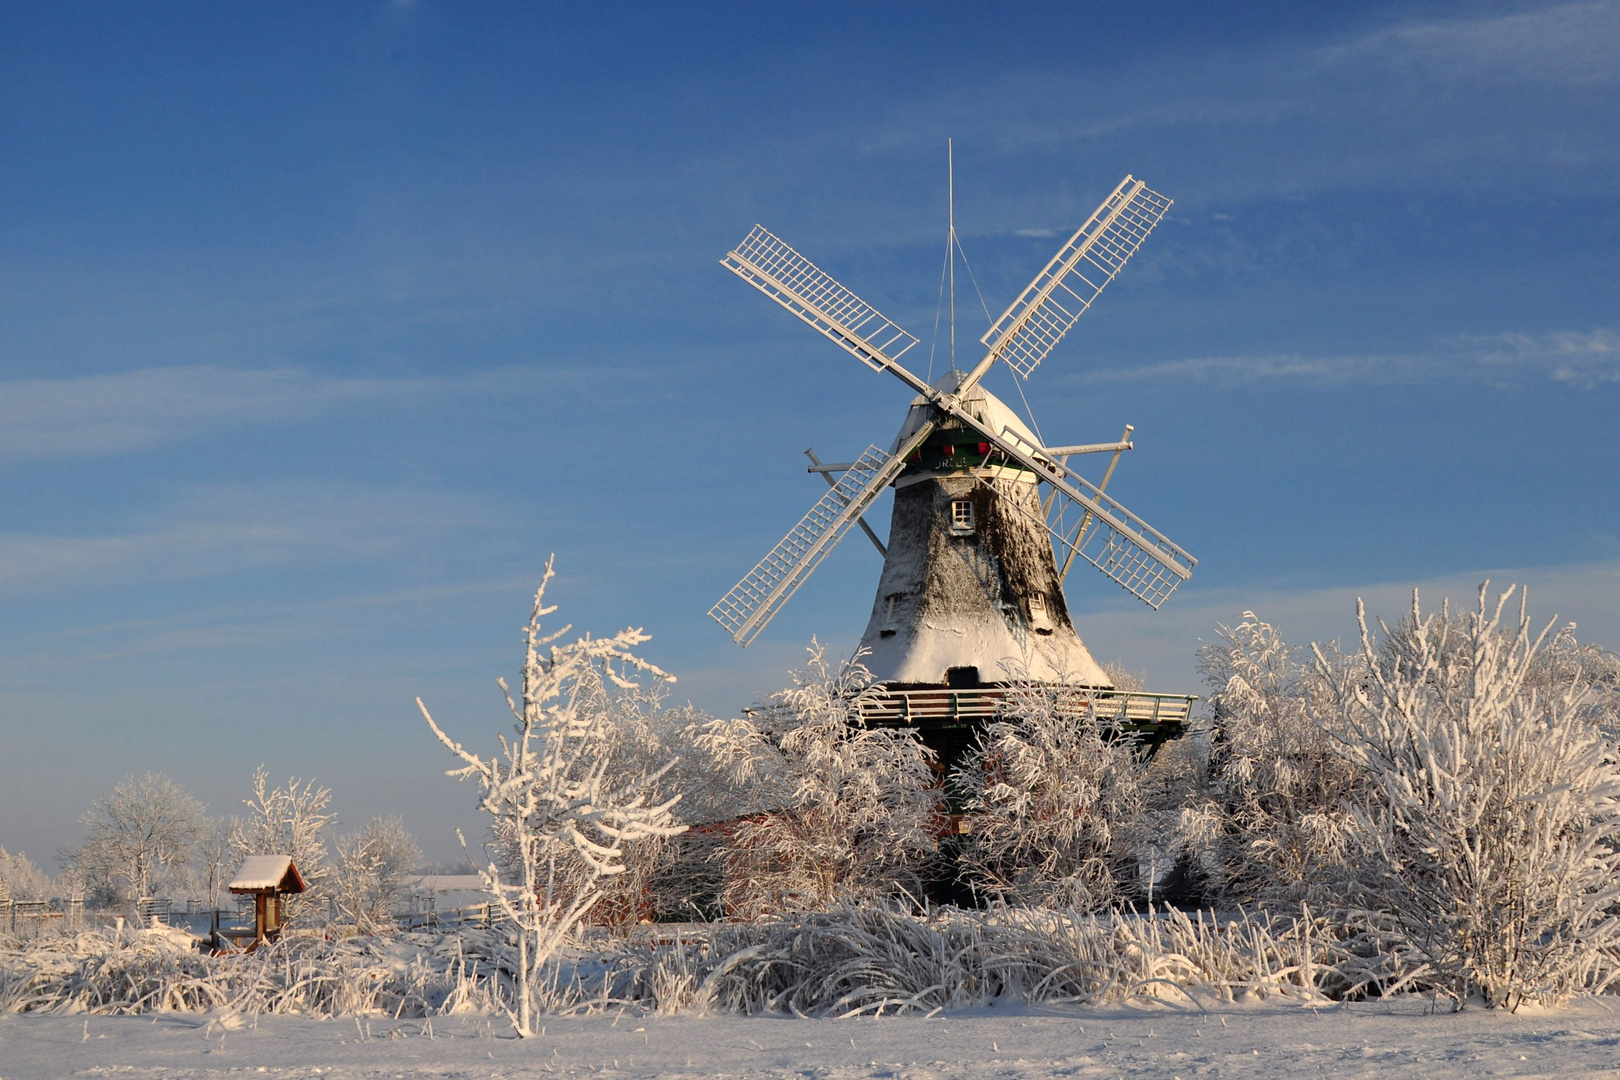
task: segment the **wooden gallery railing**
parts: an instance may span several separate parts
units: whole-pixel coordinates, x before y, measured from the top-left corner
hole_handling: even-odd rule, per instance
[[[860,716],[867,725],[891,727],[920,726],[969,726],[994,718],[1001,713],[1010,696],[1034,693],[1045,694],[1057,713],[1081,719],[1093,718],[1122,732],[1138,735],[1149,750],[1181,733],[1188,721],[1196,695],[1172,694],[1062,687],[1023,688],[989,685],[973,688],[886,689],[863,702]]]

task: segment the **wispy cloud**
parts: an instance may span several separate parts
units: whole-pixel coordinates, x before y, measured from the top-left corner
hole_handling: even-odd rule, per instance
[[[1264,383],[1327,385],[1370,384],[1381,385],[1467,379],[1498,385],[1518,385],[1528,378],[1541,378],[1583,389],[1620,381],[1620,331],[1608,327],[1587,331],[1565,331],[1536,334],[1519,333],[1485,336],[1464,336],[1438,341],[1432,349],[1420,353],[1314,357],[1295,354],[1188,358],[1137,367],[1094,370],[1076,377],[1086,385],[1113,385],[1152,382],[1188,382],[1228,387]]]
[[[1163,362],[1134,368],[1115,368],[1090,371],[1077,376],[1086,385],[1112,385],[1147,382],[1190,382],[1228,387],[1268,382],[1286,382],[1335,385],[1356,382],[1384,383],[1410,380],[1417,360],[1406,356],[1316,357],[1285,354],[1261,356],[1202,357]]]
[[[76,378],[16,380],[0,383],[0,456],[18,458],[93,456],[136,450],[238,425],[285,422],[313,417],[344,405],[423,393],[430,380],[389,380],[322,377],[295,369],[247,370],[200,366],[156,368]]]
[[[897,99],[884,119],[890,146],[910,148],[954,131],[960,146],[995,146],[1013,166],[998,178],[1001,231],[1041,225],[1060,213],[1070,220],[1089,205],[1035,188],[1024,202],[1015,194],[1033,179],[1048,177],[1048,162],[1118,160],[1154,179],[1182,201],[1181,210],[1225,201],[1348,190],[1477,189],[1534,182],[1540,191],[1606,191],[1617,157],[1612,122],[1615,84],[1620,83],[1620,4],[1606,0],[1507,14],[1485,12],[1441,19],[1406,15],[1326,41],[1282,37],[1185,53],[1150,52],[1101,60],[1111,77],[1015,67],[982,80],[966,102],[943,107],[937,95]]]
[[[1480,348],[1482,362],[1489,366],[1506,370],[1533,370],[1542,372],[1555,381],[1582,388],[1589,388],[1606,383],[1620,382],[1620,330],[1613,328],[1599,328],[1586,332],[1566,331],[1536,335],[1516,334],[1463,338],[1462,343]]]
[[[0,534],[0,591],[30,592],[70,583],[76,588],[114,580],[136,584],[206,576],[291,563],[335,563],[373,560],[450,536],[497,525],[505,518],[498,508],[468,496],[415,490],[366,488],[358,485],[283,481],[260,485],[212,485],[193,488],[165,510],[130,520],[124,527],[95,535]]]
[[[280,642],[303,641],[353,633],[356,627],[375,627],[379,622],[419,616],[424,604],[492,595],[520,598],[535,585],[530,574],[476,579],[448,584],[345,593],[312,600],[265,600],[252,604],[250,617],[239,602],[163,616],[107,623],[88,623],[46,633],[31,633],[8,640],[0,661],[0,684],[14,687],[28,681],[41,686],[54,685],[67,670],[86,664],[132,657],[240,649]]]
[[[1620,3],[1600,2],[1557,5],[1537,11],[1442,20],[1401,22],[1350,41],[1316,51],[1322,66],[1357,70],[1398,68],[1433,79],[1483,76],[1524,81],[1593,84],[1620,81]]]
[[[535,385],[542,379],[553,393],[582,386],[582,371],[566,368],[502,368],[441,377],[358,378],[324,375],[294,368],[248,370],[209,366],[148,368],[113,374],[64,378],[0,381],[0,459],[34,459],[101,456],[135,451],[244,426],[294,423],[317,419],[349,407],[437,400],[444,395],[511,392]]]

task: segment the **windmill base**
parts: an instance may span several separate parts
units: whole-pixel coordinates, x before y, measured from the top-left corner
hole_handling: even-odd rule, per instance
[[[1122,737],[1134,738],[1144,759],[1152,757],[1163,744],[1184,734],[1196,696],[1036,683],[979,683],[975,669],[951,669],[948,684],[880,684],[881,692],[863,701],[859,717],[865,725],[912,730],[933,752],[942,779],[954,772],[972,749],[981,731],[1009,706],[1032,694],[1044,696],[1058,715],[1107,724]],[[976,893],[962,875],[960,851],[971,825],[963,806],[948,798],[945,828],[924,894],[929,902],[970,908],[983,906],[986,898]],[[1185,868],[1178,863],[1153,890],[1161,902],[1177,902],[1192,897],[1195,890]]]

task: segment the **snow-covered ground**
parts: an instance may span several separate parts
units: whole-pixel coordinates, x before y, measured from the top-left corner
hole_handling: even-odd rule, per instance
[[[1405,999],[1313,1009],[1289,1002],[1170,1008],[1024,1006],[943,1013],[934,1016],[843,1020],[616,1015],[546,1019],[543,1037],[518,1042],[494,1019],[482,1017],[402,1021],[308,1020],[280,1015],[251,1022],[234,1016],[174,1014],[138,1017],[0,1016],[0,1080],[109,1076],[174,1080],[213,1076],[506,1078],[587,1075],[605,1077],[1021,1078],[1026,1077],[1217,1077],[1453,1080],[1504,1077],[1614,1077],[1620,1074],[1620,1005],[1587,999],[1566,1010],[1510,1013],[1497,1010],[1431,1011],[1424,999]]]

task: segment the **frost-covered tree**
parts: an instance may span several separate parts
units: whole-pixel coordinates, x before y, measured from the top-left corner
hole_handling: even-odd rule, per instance
[[[1311,718],[1327,702],[1327,684],[1284,640],[1276,628],[1249,611],[1234,627],[1218,626],[1218,639],[1200,649],[1200,668],[1212,690],[1213,718],[1206,730],[1194,732],[1190,745],[1205,747],[1206,761],[1196,770],[1203,796],[1182,810],[1175,837],[1213,896],[1229,901],[1293,904],[1303,901],[1331,902],[1342,874],[1347,803],[1361,782],[1361,769],[1338,752],[1334,739]]]
[[[242,800],[248,811],[240,818],[231,819],[235,825],[231,840],[234,859],[267,854],[290,855],[306,886],[306,892],[286,899],[283,911],[284,925],[307,920],[323,909],[330,896],[331,869],[327,861],[328,854],[325,830],[337,819],[329,810],[332,794],[330,789],[293,777],[284,785],[271,788],[266,768],[261,764],[254,772],[251,798]]]
[[[379,815],[357,830],[337,840],[337,863],[335,871],[335,898],[340,914],[352,922],[358,932],[371,934],[389,932],[393,927],[392,914],[396,906],[409,895],[411,877],[422,856],[419,848],[399,817]]]
[[[87,833],[80,845],[69,852],[65,861],[91,894],[108,903],[118,903],[154,895],[166,886],[173,872],[185,865],[195,846],[204,815],[204,806],[173,780],[161,774],[151,773],[128,777],[95,802],[81,819]]]
[[[738,819],[726,837],[723,903],[730,912],[747,917],[788,910],[821,908],[840,900],[920,893],[924,867],[936,850],[944,801],[932,767],[933,754],[908,731],[866,727],[859,719],[862,700],[878,691],[868,670],[857,660],[833,671],[820,644],[812,643],[808,667],[793,674],[793,685],[771,697],[752,719],[712,724],[701,735],[701,743],[717,763],[729,763],[739,777],[753,776],[762,789],[753,793],[757,810]]]
[[[195,889],[206,901],[210,909],[219,907],[222,892],[234,868],[231,864],[236,853],[233,838],[242,826],[238,818],[207,818],[199,831],[192,863],[192,876]]]
[[[1615,750],[1588,710],[1594,689],[1577,669],[1548,674],[1547,629],[1534,636],[1522,599],[1516,622],[1503,623],[1512,587],[1490,606],[1486,583],[1474,612],[1461,618],[1422,614],[1415,592],[1411,616],[1377,640],[1358,603],[1361,645],[1356,664],[1344,664],[1318,649],[1317,674],[1330,691],[1321,721],[1368,783],[1355,799],[1350,841],[1354,897],[1372,917],[1389,919],[1459,1004],[1477,993],[1492,1005],[1515,1007],[1523,1000],[1561,1002],[1612,963],[1620,940],[1620,769]]]
[[[0,847],[0,899],[35,901],[45,899],[51,894],[51,879],[30,861],[24,853],[9,854],[4,847]]]
[[[1093,713],[1079,714],[1061,704],[1075,696],[1042,684],[1015,681],[1009,689],[1000,715],[983,730],[952,779],[968,817],[969,831],[961,847],[961,863],[968,880],[978,891],[1023,904],[1056,904],[1094,910],[1116,904],[1133,891],[1140,848],[1147,842],[1140,834],[1145,768],[1133,739]]]
[[[520,1037],[532,1035],[533,995],[541,969],[603,896],[603,882],[625,872],[625,856],[640,842],[681,832],[672,812],[679,795],[656,801],[654,788],[675,762],[620,784],[609,779],[614,717],[600,706],[598,687],[634,691],[638,674],[670,681],[674,679],[630,651],[649,638],[640,629],[627,629],[609,638],[585,637],[565,645],[556,644],[572,626],[544,634],[541,620],[557,610],[544,604],[545,591],[555,573],[549,559],[524,633],[525,653],[519,697],[514,700],[504,679],[498,680],[516,724],[514,736],[500,735],[500,751],[486,760],[447,736],[419,699],[418,706],[435,736],[463,765],[448,774],[478,782],[480,808],[491,816],[491,858],[481,874],[497,908],[518,939],[517,1000],[512,1021]]]

